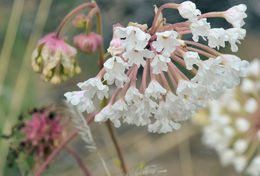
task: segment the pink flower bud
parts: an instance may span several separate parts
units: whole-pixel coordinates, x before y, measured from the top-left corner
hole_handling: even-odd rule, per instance
[[[79,14],[76,16],[75,17],[72,22],[75,27],[80,28],[84,28],[86,24],[86,20],[87,22],[86,17],[84,14]]]
[[[74,40],[74,45],[81,51],[87,54],[91,54],[97,51],[97,50],[102,44],[102,37],[99,35],[93,32],[92,31],[89,35],[83,34],[78,35],[74,37],[73,42]]]
[[[80,72],[80,69],[77,63],[76,58],[77,50],[68,44],[63,37],[56,38],[56,34],[54,33],[50,33],[43,37],[38,43],[37,48],[33,51],[32,58],[32,66],[35,72],[40,72],[42,75],[43,80],[47,81],[51,81],[51,83],[57,84],[71,77]]]

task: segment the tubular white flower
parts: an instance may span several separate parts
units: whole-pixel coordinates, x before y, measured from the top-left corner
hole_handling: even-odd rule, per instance
[[[208,44],[210,47],[219,49],[219,46],[224,47],[225,47],[225,41],[227,41],[228,37],[225,30],[222,28],[213,28],[209,30],[209,33],[207,37],[208,37]]]
[[[80,89],[85,90],[85,96],[91,99],[96,95],[101,101],[104,97],[108,98],[108,93],[109,89],[108,86],[103,84],[100,78],[91,78],[84,82],[80,82],[77,84]]]
[[[240,5],[233,6],[233,7],[227,10],[224,14],[225,19],[235,27],[239,28],[243,26],[245,23],[243,19],[247,17],[247,14],[245,12],[247,8],[248,7],[244,4],[240,4]]]
[[[180,14],[183,18],[189,19],[191,21],[195,20],[196,18],[197,20],[197,16],[201,14],[200,10],[196,9],[196,5],[193,2],[189,1],[185,1],[179,5],[178,10]]]
[[[247,72],[247,69],[249,65],[248,61],[242,60],[238,57],[234,55],[225,54],[223,55],[222,56],[223,60],[223,64],[225,65],[224,77],[226,78],[225,81],[225,86],[228,88],[232,88],[233,86],[237,86],[240,82],[240,77],[245,77]]]
[[[231,29],[227,29],[226,31],[228,39],[229,42],[231,46],[231,50],[234,52],[237,52],[238,50],[237,44],[236,43],[240,44],[240,41],[238,41],[244,39],[244,38],[246,34],[246,30],[241,28],[229,28]]]
[[[146,45],[147,45],[149,40],[151,36],[147,33],[146,33],[139,28],[134,26],[127,26],[126,28],[120,27],[116,27],[115,29],[115,33],[118,37],[123,38],[125,38],[125,40],[122,40],[123,44],[123,47],[127,49],[128,50],[132,50],[134,49],[139,50],[144,49]]]
[[[115,56],[110,58],[104,63],[104,67],[106,71],[104,78],[107,82],[110,85],[114,83],[114,81],[117,87],[122,87],[124,82],[128,82],[129,80],[129,78],[125,74],[125,70],[127,67],[127,63],[126,63],[119,57]]]
[[[187,51],[189,52],[185,52],[183,57],[186,65],[186,67],[189,71],[190,70],[192,69],[194,64],[196,64],[200,63],[200,58],[198,53],[197,52]]]
[[[201,18],[203,19],[192,21],[192,22],[190,26],[191,31],[193,36],[192,35],[192,39],[196,42],[198,42],[199,38],[200,35],[205,41],[207,39],[204,37],[207,37],[210,29],[210,24],[208,23],[206,18]]]
[[[162,98],[161,97],[161,96],[166,94],[166,89],[163,88],[156,80],[152,80],[149,84],[145,91],[145,95],[148,97],[152,97],[156,99]]]
[[[153,69],[153,74],[159,74],[163,71],[167,72],[168,71],[168,67],[167,62],[168,64],[171,60],[170,58],[166,57],[165,57],[162,55],[158,55],[160,54],[156,55],[153,59],[151,63],[151,65]]]
[[[166,31],[164,32],[157,32],[156,35],[157,37],[157,41],[154,41],[152,44],[152,45],[156,50],[158,52],[162,52],[162,55],[166,56],[164,57],[169,57],[175,50],[177,45],[178,47],[180,44],[177,38],[178,34],[176,31]]]
[[[77,107],[77,109],[81,112],[88,111],[86,112],[90,113],[94,112],[96,108],[95,107],[92,101],[92,100],[85,96],[85,92],[87,91],[74,91],[72,92],[66,92],[64,95],[66,98],[68,102]]]
[[[150,58],[154,57],[154,56],[153,52],[148,50],[149,49],[144,49],[142,50],[135,50],[125,51],[127,52],[123,53],[123,57],[126,59],[128,59],[127,64],[128,62],[128,66],[131,66],[135,64],[139,67],[141,64],[144,67],[146,63],[144,59],[145,58]]]
[[[155,114],[155,119],[156,119],[154,123],[148,125],[148,131],[155,133],[166,133],[170,132],[174,130],[178,130],[181,126],[180,124],[173,121],[172,118],[171,114],[169,111],[168,107],[165,102],[161,101],[159,104],[157,111]]]

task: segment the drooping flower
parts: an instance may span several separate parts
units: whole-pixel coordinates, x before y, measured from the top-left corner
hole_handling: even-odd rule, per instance
[[[185,1],[179,5],[178,10],[180,14],[183,18],[190,19],[188,20],[193,21],[197,19],[197,16],[201,14],[200,10],[196,9],[196,5],[193,2],[189,1]]]
[[[106,85],[117,87],[109,99],[105,93],[101,91],[100,99],[105,97],[109,100],[107,105],[97,113],[95,121],[100,122],[111,120],[117,128],[123,123],[133,124],[139,126],[147,126],[149,131],[153,132],[164,133],[179,129],[181,125],[180,122],[187,120],[200,109],[206,107],[208,101],[217,98],[226,91],[226,89],[231,88],[238,84],[241,77],[245,76],[244,70],[247,65],[246,61],[223,54],[213,48],[225,47],[225,42],[230,42],[234,51],[234,47],[243,37],[243,29],[239,29],[231,35],[233,29],[215,28],[211,29],[210,25],[207,21],[207,14],[200,16],[200,12],[193,3],[188,1],[179,5],[175,4],[166,4],[165,7],[176,8],[182,16],[188,20],[183,22],[172,24],[168,24],[162,17],[161,11],[155,10],[157,14],[152,27],[148,28],[146,24],[130,23],[125,27],[119,24],[113,25],[113,38],[108,49],[111,56],[105,61],[104,66],[98,74],[100,88]],[[79,92],[65,94],[68,101],[83,110],[85,109],[88,113],[94,105],[92,94],[86,93],[86,89]],[[187,41],[181,37],[186,34],[192,34],[193,41]],[[197,43],[200,37],[208,41],[209,46]],[[215,17],[220,17],[218,12]],[[96,90],[98,87],[92,85]],[[82,105],[86,102],[86,106]]]
[[[87,35],[85,34],[80,34],[74,37],[73,41],[75,46],[81,51],[87,54],[92,54],[98,50],[98,49],[102,44],[102,37],[99,35],[93,32],[91,32],[91,33]]]
[[[37,47],[33,52],[32,57],[32,66],[35,72],[40,72],[43,80],[45,81],[49,81],[54,84],[59,84],[60,82],[65,80],[71,77],[80,72],[80,68],[77,63],[76,58],[77,50],[66,43],[64,38],[62,37],[56,38],[56,34],[55,33],[52,33],[48,34],[39,41]]]

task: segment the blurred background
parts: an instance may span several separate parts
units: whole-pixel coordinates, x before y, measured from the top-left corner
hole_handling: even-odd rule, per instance
[[[29,110],[33,107],[37,107],[48,104],[61,104],[64,98],[63,94],[68,91],[75,90],[77,82],[86,80],[96,74],[98,70],[96,55],[91,56],[87,56],[81,53],[78,54],[78,60],[82,69],[82,73],[56,87],[42,81],[39,74],[34,73],[31,67],[31,54],[36,45],[37,41],[45,34],[56,30],[59,23],[66,14],[72,9],[87,0],[0,0],[0,134],[10,131],[10,127],[15,123],[18,115]],[[215,152],[202,145],[200,137],[201,133],[200,129],[190,123],[186,123],[181,130],[164,135],[153,134],[149,134],[145,128],[124,125],[118,129],[115,130],[129,170],[133,171],[142,163],[157,165],[168,171],[164,176],[218,176],[220,175],[231,176],[239,175],[234,172],[232,167],[222,167]],[[159,6],[164,3],[169,2],[174,2],[178,3],[184,1],[176,0],[97,0],[103,16],[103,27],[105,48],[107,48],[112,35],[112,25],[118,23],[125,25],[130,21],[151,25],[154,16],[153,5]],[[220,11],[225,10],[234,5],[244,3],[248,6],[246,23],[247,35],[245,39],[239,46],[238,56],[249,61],[257,57],[260,58],[260,0],[252,0],[248,1],[242,0],[194,0],[197,6],[203,13],[211,11]],[[91,127],[95,140],[113,175],[120,175],[120,169],[113,163],[116,157],[116,153],[105,125],[92,123]],[[61,175],[66,176],[82,174],[73,158],[67,155],[66,152],[62,152],[46,171],[43,175]],[[82,141],[79,137],[71,144],[84,159],[84,161],[94,176],[105,175],[101,165],[96,155],[87,152]],[[180,18],[176,11],[166,9],[163,13],[169,22],[179,21]],[[0,139],[0,166],[4,155],[7,150],[7,142]],[[61,34],[72,36],[79,32],[70,25],[66,26]],[[214,23],[214,27],[221,26],[228,27],[226,21],[211,19]],[[223,53],[230,53],[228,45],[227,50]]]

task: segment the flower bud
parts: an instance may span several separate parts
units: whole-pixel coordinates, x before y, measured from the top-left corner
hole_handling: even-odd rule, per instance
[[[63,37],[57,38],[55,33],[50,33],[43,37],[38,43],[37,48],[33,51],[32,58],[32,66],[35,72],[37,72],[41,73],[42,79],[45,81],[50,81],[54,84],[58,84],[62,81],[66,80],[66,79],[71,77],[80,72],[79,70],[80,70],[78,65],[76,59],[77,50],[66,43],[64,38]]]
[[[86,16],[83,14],[79,14],[73,19],[72,24],[77,28],[84,28],[86,24]]]
[[[92,54],[97,51],[97,50],[102,44],[102,37],[100,35],[93,32],[92,31],[89,35],[83,34],[78,35],[74,37],[73,41],[75,46],[81,51],[87,54]]]

